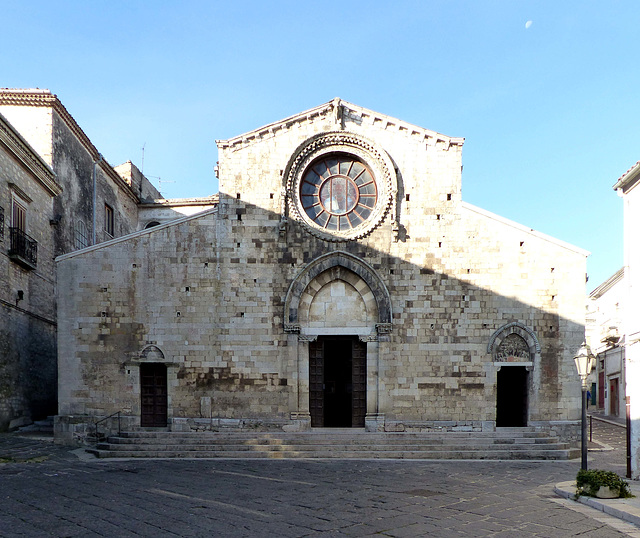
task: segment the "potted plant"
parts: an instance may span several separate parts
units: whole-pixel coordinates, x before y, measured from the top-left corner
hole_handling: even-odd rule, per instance
[[[594,496],[600,498],[615,498],[622,497],[624,498],[633,497],[629,488],[628,483],[615,473],[610,471],[596,470],[586,470],[582,469],[578,472],[576,481],[577,487],[577,495],[583,495]]]

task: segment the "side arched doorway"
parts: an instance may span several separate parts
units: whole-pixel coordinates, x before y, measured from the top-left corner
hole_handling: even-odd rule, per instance
[[[488,347],[488,351],[492,356],[494,365],[497,369],[496,374],[496,427],[525,427],[529,424],[530,406],[532,387],[530,376],[540,352],[540,345],[534,332],[524,325],[518,322],[512,322],[500,328],[492,335]]]
[[[169,387],[168,372],[172,364],[167,362],[163,352],[156,345],[149,345],[142,350],[139,357],[139,362],[135,361],[133,365],[139,368],[139,394],[140,426],[145,427],[167,427],[169,414]]]
[[[385,389],[379,375],[381,358],[385,356],[391,325],[391,307],[388,293],[375,271],[363,261],[347,253],[338,252],[322,256],[307,266],[291,285],[285,303],[285,330],[289,335],[289,345],[296,350],[295,357],[298,367],[296,389],[296,408],[291,411],[292,418],[307,422],[312,427],[358,427],[377,428],[383,420],[380,410],[380,395]]]
[[[496,418],[496,427],[526,427],[528,422],[528,372],[525,366],[511,366],[509,367],[502,367],[497,373]]]
[[[141,407],[141,426],[146,427],[167,427],[167,368],[165,364],[153,362],[140,363],[140,385]]]

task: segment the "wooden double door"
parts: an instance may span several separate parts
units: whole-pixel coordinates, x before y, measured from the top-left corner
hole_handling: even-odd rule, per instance
[[[317,341],[310,343],[310,410],[312,427],[364,427],[366,410],[366,345],[356,337],[318,337]]]

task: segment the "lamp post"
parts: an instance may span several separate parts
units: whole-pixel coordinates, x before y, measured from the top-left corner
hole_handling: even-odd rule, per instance
[[[582,419],[581,423],[582,429],[582,439],[581,443],[582,455],[581,469],[587,470],[587,422],[586,418],[587,400],[587,391],[588,389],[587,378],[595,363],[595,358],[585,341],[581,346],[574,360],[581,382],[582,396]]]

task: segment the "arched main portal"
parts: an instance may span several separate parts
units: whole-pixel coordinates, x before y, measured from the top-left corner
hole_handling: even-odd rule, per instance
[[[343,251],[322,256],[307,266],[291,284],[285,303],[285,331],[290,334],[290,345],[295,346],[298,369],[296,410],[292,410],[292,417],[308,422],[312,427],[359,427],[378,428],[382,417],[380,411],[380,357],[384,355],[391,326],[391,305],[388,292],[380,278],[370,266],[356,257]]]

